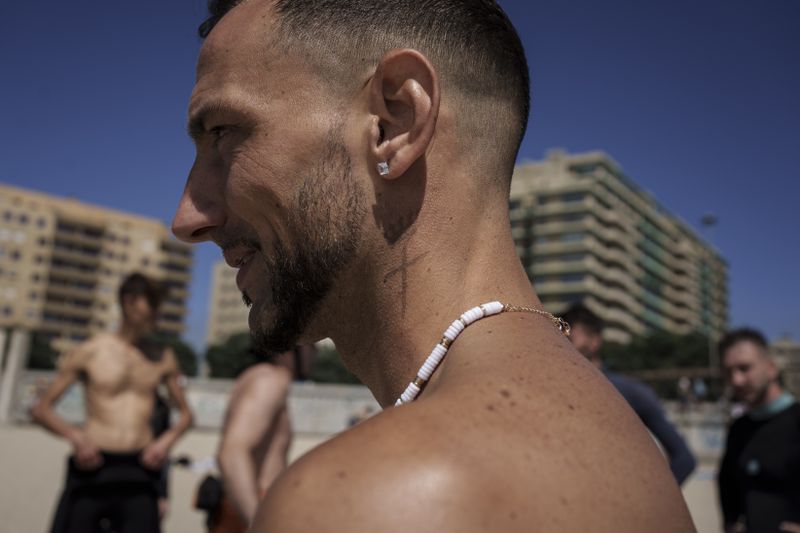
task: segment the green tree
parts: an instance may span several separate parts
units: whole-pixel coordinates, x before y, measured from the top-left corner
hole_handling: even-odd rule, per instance
[[[361,384],[358,378],[351,373],[345,368],[335,347],[327,346],[321,346],[318,350],[311,377],[312,380],[319,383],[359,384]]]
[[[154,334],[154,340],[164,345],[171,347],[174,353],[181,371],[185,376],[193,377],[197,375],[198,361],[197,354],[191,346],[176,336],[163,333]]]
[[[708,342],[706,337],[697,333],[692,333],[685,335],[677,335],[665,332],[655,332],[648,335],[634,337],[629,344],[606,343],[601,350],[601,356],[608,367],[621,372],[632,372],[655,369],[700,367],[708,365]]]
[[[209,367],[210,376],[216,378],[235,378],[244,370],[261,360],[252,352],[253,344],[250,334],[248,332],[231,335],[224,343],[210,346],[207,350],[205,360]]]
[[[623,373],[634,373],[647,370],[693,368],[707,367],[709,355],[708,338],[698,333],[679,335],[663,332],[654,332],[648,335],[634,337],[629,344],[606,343],[601,350],[601,355],[606,366],[611,369]],[[661,397],[674,398],[677,394],[676,378],[651,380],[649,383]],[[707,384],[712,395],[718,394],[722,389],[718,379]]]
[[[49,336],[34,330],[31,334],[29,355],[27,363],[27,367],[31,369],[42,370],[52,370],[55,368],[58,356],[58,352],[51,347]]]

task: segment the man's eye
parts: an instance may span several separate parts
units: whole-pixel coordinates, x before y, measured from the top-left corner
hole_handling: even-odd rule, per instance
[[[215,126],[210,129],[209,132],[214,140],[216,141],[220,139],[230,132],[227,126]]]

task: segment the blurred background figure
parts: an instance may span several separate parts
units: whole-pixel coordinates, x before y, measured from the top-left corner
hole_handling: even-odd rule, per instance
[[[690,407],[692,399],[692,383],[689,377],[684,375],[680,377],[677,383],[679,405],[681,412],[686,412]]]
[[[287,466],[287,458],[293,435],[287,405],[287,401],[292,381],[308,379],[316,350],[313,345],[299,346],[288,352],[268,355],[267,362],[255,364],[246,370],[237,378],[229,400],[217,456],[217,461],[222,480],[222,496],[216,511],[212,513],[209,522],[209,530],[213,533],[246,532],[253,518],[258,504],[272,483]]]
[[[729,332],[720,340],[719,349],[723,370],[736,400],[743,402],[747,408],[747,412],[734,421],[729,430],[725,452],[718,475],[719,493],[725,529],[729,533],[744,531],[752,533],[785,531],[800,532],[800,406],[794,397],[783,389],[777,366],[770,356],[764,336],[756,330],[745,328]]]
[[[603,324],[599,317],[582,304],[574,304],[561,317],[571,325],[570,339],[577,350],[591,361],[600,369],[633,409],[650,432],[658,441],[667,455],[670,468],[678,484],[682,484],[695,469],[696,461],[684,440],[674,427],[666,418],[656,394],[645,384],[627,377],[611,372],[604,365],[599,352],[603,343],[602,336]]]
[[[119,289],[122,322],[117,333],[103,333],[92,337],[62,358],[55,379],[31,410],[32,419],[47,429],[69,441],[74,451],[69,459],[65,487],[54,518],[52,532],[82,533],[98,531],[101,524],[106,524],[116,533],[156,532],[160,530],[158,503],[162,469],[170,449],[191,424],[192,416],[178,381],[179,369],[172,350],[148,339],[155,329],[158,309],[166,293],[161,285],[135,272],[125,279]],[[75,427],[58,416],[54,407],[58,399],[77,381],[83,382],[86,411],[86,421],[83,427]],[[176,424],[155,437],[151,425],[156,403],[156,391],[160,384],[165,384],[172,401],[181,413]]]
[[[154,438],[157,438],[169,429],[171,425],[171,411],[168,402],[158,390],[155,395],[155,402],[151,419],[151,428]],[[167,459],[162,467],[160,476],[157,487],[159,520],[163,523],[169,511],[169,475],[170,461]]]

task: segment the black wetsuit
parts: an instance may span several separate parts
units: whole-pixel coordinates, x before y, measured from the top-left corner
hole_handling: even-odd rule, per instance
[[[65,488],[58,505],[50,533],[156,533],[160,532],[157,501],[161,472],[147,469],[140,462],[139,453],[117,453],[101,452],[103,463],[100,468],[93,470],[82,470],[77,467],[73,457],[69,457]]]
[[[774,533],[779,531],[779,524],[784,521],[800,523],[800,404],[785,395],[780,406],[776,409],[758,411],[744,415],[733,423],[728,434],[726,450],[718,476],[719,492],[725,524],[735,523],[744,516],[747,533]]]
[[[696,460],[683,439],[672,424],[667,420],[656,395],[649,387],[640,382],[603,369],[604,373],[618,391],[622,395],[656,439],[660,442],[669,458],[669,466],[678,484],[682,484],[695,468]]]

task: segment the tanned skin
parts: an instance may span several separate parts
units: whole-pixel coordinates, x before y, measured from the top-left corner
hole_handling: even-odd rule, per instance
[[[62,358],[57,375],[31,411],[34,420],[47,429],[69,441],[73,448],[76,463],[79,468],[94,469],[102,465],[101,451],[130,453],[141,450],[141,463],[154,471],[161,468],[171,448],[192,423],[192,415],[178,380],[179,370],[173,351],[167,347],[158,358],[148,357],[135,345],[153,330],[156,312],[143,295],[127,297],[123,299],[123,321],[118,333],[100,334],[83,343]],[[77,381],[82,381],[85,390],[86,422],[81,428],[68,423],[56,414],[54,406],[67,389]],[[162,384],[166,385],[173,406],[180,412],[179,420],[155,440],[150,427],[156,389]]]
[[[288,452],[292,437],[292,432],[287,409],[287,398],[292,379],[292,371],[285,366],[262,363],[249,368],[239,376],[230,397],[217,456],[227,497],[231,499],[245,524],[252,522],[259,501],[273,482],[286,467]]]
[[[331,336],[347,367],[367,385],[385,410],[306,454],[278,478],[257,510],[252,532],[502,532],[561,531],[684,533],[694,530],[687,508],[662,456],[638,419],[598,370],[579,354],[549,320],[536,314],[506,313],[476,322],[461,334],[417,402],[391,408],[450,323],[466,310],[491,300],[542,308],[516,255],[510,231],[507,188],[486,186],[500,169],[487,166],[488,150],[470,144],[471,137],[459,129],[459,116],[469,112],[451,92],[444,93],[437,70],[423,53],[409,49],[387,51],[377,64],[361,64],[351,72],[363,84],[344,102],[299,54],[271,41],[279,32],[270,2],[249,0],[226,14],[203,43],[188,115],[198,153],[173,223],[174,234],[187,241],[213,240],[225,248],[226,258],[237,266],[249,258],[236,282],[252,299],[251,326],[268,322],[275,312],[269,292],[270,261],[277,239],[290,250],[308,240],[301,230],[287,223],[295,215],[298,184],[319,164],[336,126],[352,170],[367,206],[356,251],[337,277],[298,341],[307,343]],[[259,247],[241,243],[243,228],[258,239]],[[375,168],[379,161],[390,161],[390,173],[380,176]],[[331,181],[345,175],[331,172]]]

